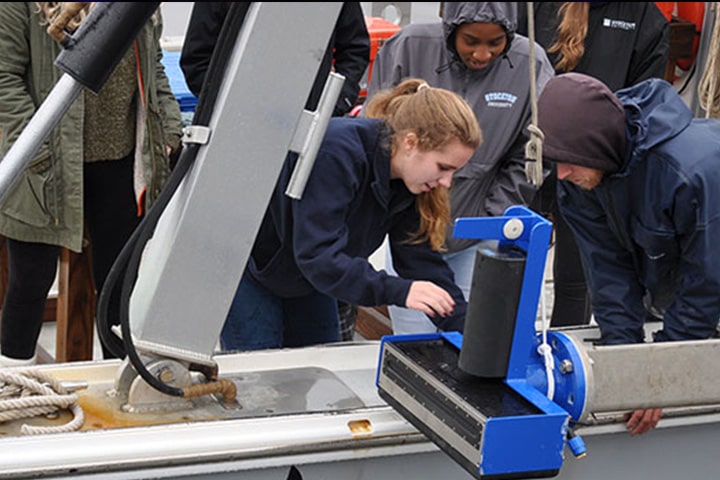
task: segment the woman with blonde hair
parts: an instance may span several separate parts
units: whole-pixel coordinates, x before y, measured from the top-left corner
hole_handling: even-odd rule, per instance
[[[407,79],[393,89],[378,93],[365,105],[365,118],[337,117],[331,119],[301,199],[292,199],[284,193],[298,155],[291,152],[286,159],[221,335],[222,347],[228,351],[302,346],[339,340],[336,298],[358,306],[400,305],[423,312],[441,329],[462,331],[466,304],[449,268],[442,257],[450,215],[448,192],[454,172],[464,166],[481,142],[481,132],[473,112],[463,99],[450,91],[432,87],[420,79]],[[383,243],[386,234],[389,238],[399,277],[375,270],[367,258]]]

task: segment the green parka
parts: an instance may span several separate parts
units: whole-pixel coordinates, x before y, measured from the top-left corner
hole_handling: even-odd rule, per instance
[[[83,232],[83,144],[82,138],[84,115],[83,95],[79,95],[31,161],[0,207],[0,234],[17,240],[59,245],[77,252],[81,251]],[[0,33],[0,143],[0,158],[5,155],[63,73],[53,64],[62,47],[49,36],[33,2],[2,2],[0,6],[0,18],[4,19]],[[146,99],[137,98],[136,157],[136,191],[146,185],[143,207],[147,207],[158,195],[170,172],[165,146],[178,147],[182,131],[182,123],[179,105],[171,90],[161,62],[162,52],[159,41],[163,29],[159,9],[138,36],[138,55],[142,81]]]

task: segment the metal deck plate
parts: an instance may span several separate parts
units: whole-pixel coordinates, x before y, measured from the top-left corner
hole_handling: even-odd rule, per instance
[[[338,411],[365,407],[364,403],[332,372],[324,368],[307,367],[258,372],[249,372],[228,377],[237,385],[237,401],[240,406],[232,416],[234,418]]]
[[[225,376],[237,385],[236,403],[226,405],[215,395],[206,395],[192,399],[192,408],[168,411],[134,413],[125,411],[121,408],[126,400],[105,383],[93,384],[86,390],[80,391],[78,403],[84,412],[85,420],[82,430],[91,430],[162,425],[190,422],[195,422],[330,412],[342,412],[367,406],[350,388],[331,371],[325,368],[308,366],[303,367],[252,372],[240,372]],[[37,417],[9,421],[2,424],[0,435],[18,435],[23,424],[38,426],[56,426],[65,424],[73,418],[68,411],[63,411],[55,418]]]

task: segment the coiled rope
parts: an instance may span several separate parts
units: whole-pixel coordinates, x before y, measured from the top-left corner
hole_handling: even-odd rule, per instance
[[[50,375],[41,371],[29,370],[15,372],[0,368],[0,423],[15,420],[40,416],[52,416],[57,414],[60,409],[69,409],[73,415],[73,419],[64,425],[54,426],[34,426],[22,424],[20,432],[24,435],[77,431],[84,423],[84,414],[81,408],[77,403],[78,395],[67,391],[59,381]]]
[[[715,19],[707,57],[707,60],[703,74],[698,84],[698,100],[699,104],[706,112],[706,118],[720,118],[720,89],[717,87],[720,82],[720,61],[717,59],[720,54],[720,2],[711,2],[711,11],[714,11]]]

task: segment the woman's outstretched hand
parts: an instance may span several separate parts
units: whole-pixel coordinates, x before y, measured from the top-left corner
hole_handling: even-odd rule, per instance
[[[433,283],[428,281],[414,281],[411,285],[406,301],[406,307],[421,311],[431,317],[438,315],[442,317],[452,315],[455,305],[455,301],[447,291]]]

